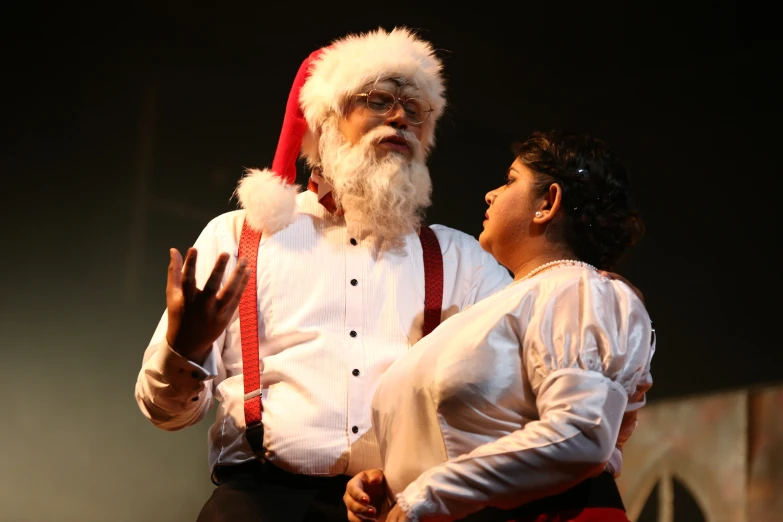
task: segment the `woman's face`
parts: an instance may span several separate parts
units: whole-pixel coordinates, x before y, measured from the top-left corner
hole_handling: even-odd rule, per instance
[[[509,266],[503,261],[508,259],[508,255],[521,246],[529,236],[530,225],[535,215],[535,204],[540,198],[536,197],[533,191],[534,173],[518,159],[512,163],[507,172],[507,183],[488,193],[485,198],[489,206],[486,213],[482,231],[479,237],[479,241],[483,249],[490,253],[504,266]]]

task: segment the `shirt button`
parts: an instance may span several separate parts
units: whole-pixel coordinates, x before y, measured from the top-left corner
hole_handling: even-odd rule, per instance
[[[358,369],[354,369],[352,372],[353,376],[358,376],[360,375],[360,371]]]
[[[358,285],[358,281],[356,279],[352,279],[350,282],[350,283],[352,286],[356,286]]]
[[[351,429],[354,434],[358,433],[359,430],[357,426],[353,426]]]
[[[355,246],[356,244],[357,246],[357,240],[355,238],[351,238],[350,241],[351,244]]]
[[[350,331],[349,335],[354,338],[357,336],[357,332],[352,330],[353,331]]]

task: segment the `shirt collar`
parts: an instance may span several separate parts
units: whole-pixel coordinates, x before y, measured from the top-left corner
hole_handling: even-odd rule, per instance
[[[317,169],[314,169],[311,173],[308,183],[308,190],[316,194],[319,202],[323,206],[331,213],[339,216],[343,215],[343,209],[338,209],[332,194],[333,188],[329,182],[318,173]]]

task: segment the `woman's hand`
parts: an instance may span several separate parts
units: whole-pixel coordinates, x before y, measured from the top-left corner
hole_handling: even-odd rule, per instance
[[[357,474],[348,482],[343,499],[348,511],[348,520],[352,522],[371,521],[378,520],[378,516],[386,499],[386,486],[383,471],[379,469],[370,469]]]
[[[410,522],[410,520],[407,516],[405,512],[400,508],[398,504],[395,504],[391,510],[386,518],[386,522]]]

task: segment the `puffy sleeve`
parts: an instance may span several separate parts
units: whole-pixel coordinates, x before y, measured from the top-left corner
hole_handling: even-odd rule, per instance
[[[654,350],[651,321],[645,307],[630,287],[619,281],[606,278],[586,269],[580,278],[565,282],[544,280],[540,289],[542,299],[537,299],[536,308],[524,333],[523,354],[527,376],[536,396],[547,381],[561,373],[573,373],[596,372],[632,396],[640,382],[649,378],[649,364]]]
[[[534,394],[539,418],[526,424],[523,428],[478,447],[469,453],[453,458],[421,475],[397,496],[397,501],[413,521],[443,518],[458,519],[487,506],[507,508],[561,492],[604,469],[614,452],[624,422],[644,401],[644,393],[651,383],[649,365],[653,350],[651,323],[644,306],[629,287],[620,281],[606,279],[591,270],[584,270],[580,276],[566,279],[544,278],[524,297],[525,302],[534,295],[534,306],[507,317],[508,326],[518,338],[522,352],[523,374]]]

